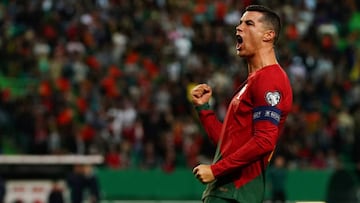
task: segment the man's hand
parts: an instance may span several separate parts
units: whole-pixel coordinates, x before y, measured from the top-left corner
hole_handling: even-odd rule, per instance
[[[193,169],[193,173],[198,180],[204,184],[207,183],[209,183],[215,180],[215,178],[210,167],[210,165],[204,165],[202,164],[197,166]]]
[[[206,84],[200,84],[196,86],[191,90],[191,95],[192,101],[195,106],[200,106],[208,102],[209,102],[210,99],[212,94],[212,90],[210,86]]]

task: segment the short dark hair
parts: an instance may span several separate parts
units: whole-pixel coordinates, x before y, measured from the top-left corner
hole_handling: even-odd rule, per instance
[[[263,20],[269,25],[270,25],[275,32],[275,34],[274,45],[278,40],[281,28],[281,23],[280,16],[275,12],[269,8],[265,6],[261,5],[249,5],[249,6],[245,8],[244,12],[249,11],[254,11],[259,12],[263,14]]]

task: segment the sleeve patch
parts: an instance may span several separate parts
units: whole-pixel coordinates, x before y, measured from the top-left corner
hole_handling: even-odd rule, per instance
[[[267,92],[265,95],[265,99],[268,104],[272,106],[276,106],[280,101],[281,97],[280,93],[277,91],[273,91],[275,92]]]
[[[266,120],[271,122],[276,125],[278,125],[280,121],[281,115],[281,111],[277,108],[273,106],[262,106],[254,109],[253,116],[253,120],[254,122]]]

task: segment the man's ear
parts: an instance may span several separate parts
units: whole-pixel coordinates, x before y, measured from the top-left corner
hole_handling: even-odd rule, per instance
[[[268,30],[264,33],[263,40],[266,42],[273,41],[275,38],[275,31],[273,30]]]

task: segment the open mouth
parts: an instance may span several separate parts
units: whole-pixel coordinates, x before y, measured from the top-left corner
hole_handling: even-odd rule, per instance
[[[237,42],[239,44],[241,44],[243,41],[242,37],[239,35],[236,36]]]
[[[236,45],[236,49],[239,50],[240,50],[241,46],[242,42],[243,44],[243,39],[240,35],[236,35],[237,44]]]

